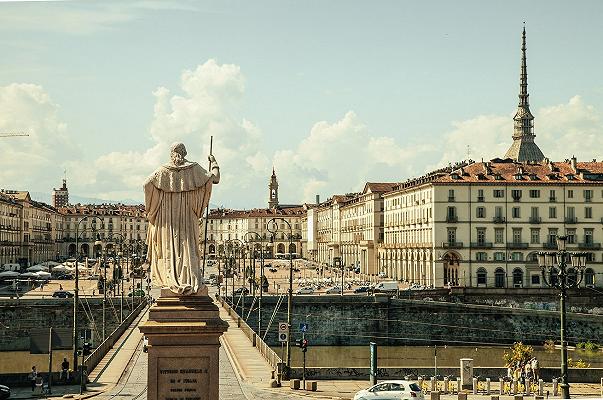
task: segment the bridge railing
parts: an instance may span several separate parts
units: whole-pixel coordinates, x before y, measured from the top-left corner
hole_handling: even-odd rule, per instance
[[[147,305],[147,301],[141,301],[137,306],[123,321],[99,346],[95,348],[89,356],[85,358],[84,363],[88,372],[92,371],[109,351],[134,320]]]
[[[271,349],[261,338],[237,313],[222,297],[218,295],[217,298],[222,306],[233,319],[237,321],[237,325],[248,338],[252,344],[275,370],[278,370],[278,366],[282,363],[282,359],[278,356],[276,352]]]

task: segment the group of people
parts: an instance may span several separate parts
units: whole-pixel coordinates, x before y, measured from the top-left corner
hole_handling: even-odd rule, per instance
[[[536,357],[532,357],[532,358],[522,362],[518,361],[513,365],[509,365],[507,368],[507,374],[508,378],[515,380],[521,383],[521,384],[525,384],[526,379],[529,379],[533,382],[539,380],[539,363]]]
[[[30,372],[28,377],[31,383],[31,388],[32,392],[35,390],[36,386],[43,387],[44,385],[44,381],[41,375],[37,372],[36,366],[32,366],[32,370]],[[59,377],[60,380],[64,380],[65,382],[69,381],[70,375],[69,366],[69,362],[65,357],[61,365],[61,369]]]

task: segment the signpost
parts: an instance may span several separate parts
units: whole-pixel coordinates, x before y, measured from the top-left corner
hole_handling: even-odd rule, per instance
[[[288,323],[286,322],[279,322],[278,326],[279,328],[278,335],[279,341],[281,344],[281,360],[285,359],[284,358],[284,347],[285,343],[289,341],[289,336]],[[279,368],[279,378],[278,380],[280,383],[281,379],[280,377],[282,368]]]

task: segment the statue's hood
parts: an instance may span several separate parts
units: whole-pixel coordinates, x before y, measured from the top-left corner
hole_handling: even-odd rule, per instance
[[[144,184],[145,188],[149,184],[153,184],[156,188],[165,192],[181,192],[194,190],[204,186],[207,182],[209,178],[206,170],[197,163],[187,161],[182,165],[177,166],[172,164],[165,164],[158,168],[152,175],[148,177]]]

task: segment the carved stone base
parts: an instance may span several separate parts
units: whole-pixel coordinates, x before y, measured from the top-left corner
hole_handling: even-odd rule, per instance
[[[228,324],[219,318],[219,310],[207,294],[207,288],[194,295],[190,296],[179,296],[166,289],[162,289],[157,304],[150,309],[149,318],[139,329],[148,338],[148,400],[200,400],[219,399],[219,337],[228,329]]]

